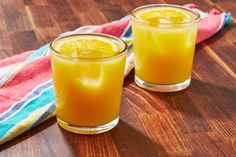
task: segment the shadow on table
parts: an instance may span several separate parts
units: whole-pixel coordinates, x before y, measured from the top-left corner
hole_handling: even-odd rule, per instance
[[[137,130],[125,122],[126,121],[121,120],[119,123],[119,124],[115,129],[111,130],[111,135],[114,142],[120,154],[120,156],[155,156],[166,153],[165,148],[159,144],[153,142],[148,136]],[[145,132],[144,129],[143,132]]]
[[[56,118],[54,117],[52,118],[51,118],[42,123],[35,127],[31,129],[30,130],[23,133],[17,137],[7,142],[2,145],[0,145],[0,152],[3,151],[3,150],[11,147],[35,135],[47,128],[51,126],[56,123]]]
[[[82,156],[100,155],[117,154],[114,152],[118,152],[120,156],[124,157],[129,156],[156,156],[159,154],[164,154],[166,153],[164,148],[163,147],[152,142],[149,138],[127,124],[122,120],[120,120],[117,126],[111,130],[105,133],[93,135],[81,135],[69,132],[61,128],[60,129],[65,139],[68,143],[73,148],[77,155]],[[107,153],[108,154],[103,154],[103,153]],[[96,153],[94,154],[91,153]]]
[[[178,92],[168,93],[164,93],[147,91],[143,92],[137,91],[142,99],[147,100],[148,104],[152,106],[159,112],[165,112],[176,122],[183,133],[189,133],[208,132],[212,130],[212,122],[220,128],[220,125],[229,129],[226,131],[233,134],[236,133],[233,128],[235,128],[233,119],[235,118],[236,112],[236,104],[235,106],[236,98],[236,93],[235,84],[226,87],[224,86],[220,86],[217,83],[213,84],[206,82],[201,81],[193,78],[190,86],[186,89]],[[223,133],[225,133],[224,129],[219,130]],[[137,106],[141,101],[139,102],[135,102]],[[152,104],[151,100],[158,100],[153,102]],[[139,106],[144,110],[146,109]],[[161,107],[161,109],[158,108]]]
[[[135,73],[134,75],[134,70],[135,69],[131,70],[129,74],[128,74],[124,80],[124,85],[123,86],[125,87],[130,86],[128,85],[134,82],[134,77]]]
[[[236,98],[236,91],[235,87],[229,88],[224,87],[194,79],[192,79],[190,87],[184,90],[179,92],[169,93],[150,93],[153,95],[158,95],[164,102],[170,112],[178,111],[183,115],[189,117],[202,118],[206,118],[209,120],[214,119],[216,120],[233,119],[236,113],[236,104],[235,106]]]

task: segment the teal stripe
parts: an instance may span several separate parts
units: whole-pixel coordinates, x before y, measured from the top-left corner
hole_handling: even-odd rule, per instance
[[[13,127],[14,127],[33,113],[33,112],[54,101],[54,91],[52,87],[44,91],[40,97],[38,97],[30,102],[19,112],[18,112],[13,116],[7,120],[3,122],[0,123],[0,139],[2,139],[7,132]]]
[[[44,55],[46,50],[49,46],[49,44],[47,44],[38,49],[32,54],[28,57],[27,56],[26,61],[32,61]]]
[[[32,125],[26,130],[28,130],[32,128],[40,123],[44,120],[45,120],[45,117],[46,119],[49,115],[53,115],[51,114],[55,111],[56,105],[55,107],[55,102],[51,103],[50,104],[46,111],[43,111],[45,112],[32,123],[34,124],[30,124]]]
[[[131,18],[131,17],[130,13],[129,15],[127,15],[120,19],[127,19]]]
[[[233,20],[231,16],[231,13],[224,13],[226,14],[225,17],[226,15],[225,20],[225,24],[228,24],[232,22]]]

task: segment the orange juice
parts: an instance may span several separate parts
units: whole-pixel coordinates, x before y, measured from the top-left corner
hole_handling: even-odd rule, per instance
[[[198,24],[198,15],[185,8],[172,5],[151,5],[138,8],[133,12],[132,28],[135,60],[135,73],[136,83],[144,88],[156,91],[175,91],[181,89],[178,87],[172,87],[187,80],[187,82],[184,88],[189,85],[190,81],[192,67],[195,47]]]
[[[60,126],[70,131],[81,133],[98,133],[111,129],[103,126],[109,123],[115,120],[118,122],[120,107],[123,81],[125,61],[126,59],[125,51],[126,47],[124,43],[117,39],[109,36],[85,34],[83,35],[76,35],[64,37],[55,41],[50,45],[55,52],[51,54],[52,65],[54,85],[55,89],[56,105],[57,118]],[[103,125],[102,130],[97,127]],[[69,125],[74,127],[68,127]]]

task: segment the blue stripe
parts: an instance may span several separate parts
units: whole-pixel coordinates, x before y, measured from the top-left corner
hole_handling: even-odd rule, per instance
[[[131,45],[128,45],[128,50],[132,49],[133,48],[133,44],[129,44]]]
[[[38,49],[32,54],[28,57],[27,57],[25,61],[32,61],[42,56],[45,52],[49,46],[49,44],[47,44]]]
[[[30,129],[37,125],[44,120],[47,116],[51,115],[51,114],[55,109],[55,102],[51,102],[53,103],[50,103],[50,107],[35,121],[28,129]]]
[[[132,31],[131,24],[129,24],[129,27],[126,31],[123,37],[130,37],[132,35]]]
[[[35,97],[36,97],[41,94],[41,93],[44,89],[49,87],[52,86],[52,80],[45,82],[41,85],[35,89],[25,98],[24,98],[18,102],[11,108],[6,112],[4,114],[0,115],[0,121],[2,121],[7,118],[9,117],[16,112],[26,104],[28,100],[33,99]]]
[[[4,137],[8,132],[11,129],[16,126],[22,121],[28,117],[35,111],[41,108],[50,103],[54,102],[54,92],[53,88],[48,88],[50,89],[45,90],[40,97],[37,97],[37,98],[33,100],[25,106],[23,108],[21,111],[22,112],[18,112],[11,117],[6,121],[0,123],[0,139],[4,138]]]
[[[224,25],[227,24],[228,24],[233,21],[232,16],[231,18],[231,13],[225,13],[225,16]]]
[[[127,15],[120,19],[127,19],[131,18],[131,17],[130,13],[129,15]]]

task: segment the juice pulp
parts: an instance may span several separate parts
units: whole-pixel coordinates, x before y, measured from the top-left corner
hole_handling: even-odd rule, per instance
[[[60,39],[52,46],[54,50],[58,52],[59,55],[51,54],[53,75],[56,98],[56,111],[59,118],[65,122],[77,126],[98,126],[110,122],[119,116],[123,81],[125,60],[127,56],[123,55],[116,55],[122,51],[121,45],[117,42],[111,39],[100,36],[86,35],[80,35],[76,36],[72,36]]]
[[[175,8],[171,7],[153,7],[137,11],[134,15],[137,19],[132,19],[132,26],[133,38],[135,61],[135,75],[142,80],[149,83],[161,85],[167,85],[179,83],[184,81],[190,78],[192,66],[195,47],[197,31],[198,26],[197,23],[190,24],[182,24],[193,20],[195,16],[191,13],[182,9]]]

